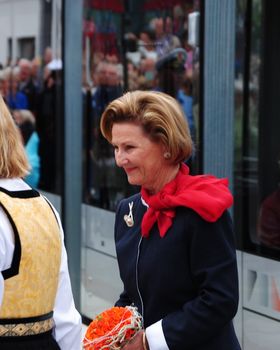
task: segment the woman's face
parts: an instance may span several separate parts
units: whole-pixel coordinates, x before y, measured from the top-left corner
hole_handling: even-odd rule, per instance
[[[116,163],[118,166],[123,168],[127,175],[129,184],[139,185],[149,190],[157,192],[165,181],[164,180],[170,166],[164,157],[165,148],[163,144],[153,142],[145,133],[140,125],[128,122],[126,122],[113,124],[112,133],[112,144],[115,149],[115,155]]]

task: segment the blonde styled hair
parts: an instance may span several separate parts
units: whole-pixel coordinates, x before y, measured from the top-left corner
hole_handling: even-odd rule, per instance
[[[164,144],[170,154],[170,160],[176,164],[181,162],[190,157],[192,153],[193,145],[188,124],[183,112],[178,102],[172,97],[162,92],[150,91],[143,91],[137,90],[132,92],[128,92],[110,103],[102,114],[100,125],[101,131],[104,137],[110,142],[112,141],[112,130],[113,124],[117,123],[128,122],[135,123],[142,126],[144,131],[152,141]]]
[[[0,178],[4,178],[25,177],[29,172],[30,167],[25,152],[22,139],[19,130],[16,125],[2,97],[0,95]]]

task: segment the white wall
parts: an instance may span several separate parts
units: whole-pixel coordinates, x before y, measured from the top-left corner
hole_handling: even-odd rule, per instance
[[[39,43],[38,44],[40,25],[40,8],[41,0],[0,0],[0,62],[5,64],[8,57],[8,38],[13,38],[13,62],[18,56],[17,40],[21,38],[30,37],[35,38],[35,56],[38,55]]]

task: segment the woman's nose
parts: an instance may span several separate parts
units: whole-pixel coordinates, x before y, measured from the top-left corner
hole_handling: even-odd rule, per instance
[[[127,164],[127,159],[125,154],[126,153],[120,150],[116,150],[118,151],[115,151],[115,158],[117,166],[122,167],[126,164]]]

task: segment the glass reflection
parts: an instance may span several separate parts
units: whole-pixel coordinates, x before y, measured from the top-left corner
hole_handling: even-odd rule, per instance
[[[272,193],[265,197],[261,204],[259,214],[257,231],[258,235],[258,239],[261,244],[267,247],[276,249],[280,250],[280,192],[279,181],[276,188]],[[278,161],[279,170],[278,175],[280,180],[280,158]]]
[[[174,3],[169,1],[161,1],[160,5],[155,1],[145,1],[141,3],[134,1],[94,2],[84,0],[83,50],[83,86],[84,126],[84,199],[86,203],[105,209],[114,211],[119,200],[133,193],[138,189],[129,185],[124,172],[116,167],[112,148],[103,138],[100,133],[99,124],[102,113],[109,102],[122,95],[124,91],[140,89],[145,90],[158,90],[166,92],[176,98],[181,105],[189,122],[194,141],[198,144],[198,103],[199,57],[198,20],[189,34],[189,16],[194,13],[199,15],[199,1],[183,1]],[[194,154],[188,163],[193,171],[197,163],[197,159]],[[196,41],[190,40],[195,31]]]
[[[256,252],[263,253],[269,256],[273,253],[271,249],[280,250],[280,226],[279,157],[279,145],[276,141],[276,131],[279,126],[278,114],[273,108],[277,109],[278,97],[274,96],[269,100],[273,105],[269,116],[266,107],[262,110],[261,106],[267,105],[270,94],[266,94],[265,90],[267,86],[273,85],[273,81],[278,79],[274,71],[271,75],[271,67],[265,64],[265,57],[266,53],[263,48],[273,46],[270,37],[265,35],[265,31],[270,27],[270,21],[265,22],[263,17],[266,10],[274,11],[273,6],[267,8],[267,4],[259,0],[248,1],[240,0],[237,4],[236,39],[236,65],[235,94],[235,205],[234,209],[236,230],[239,237],[243,237],[242,243],[245,249]],[[270,171],[263,170],[268,167]],[[270,74],[269,78],[265,72]]]

